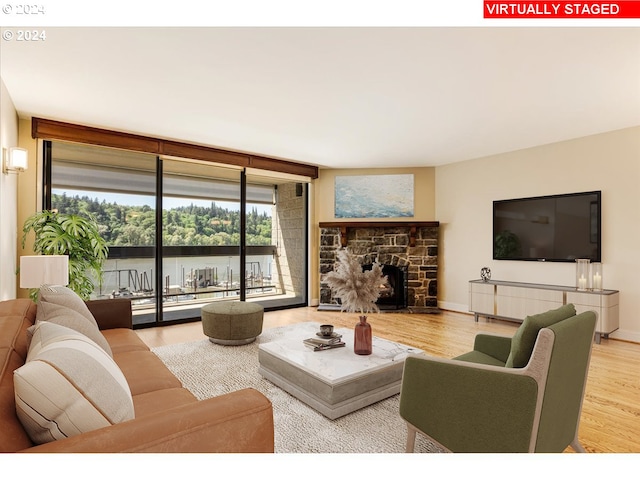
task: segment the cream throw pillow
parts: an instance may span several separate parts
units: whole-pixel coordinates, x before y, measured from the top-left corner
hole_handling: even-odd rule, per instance
[[[95,319],[82,299],[74,292],[67,287],[57,286],[43,285],[40,290],[37,306],[36,317],[36,324],[43,321],[54,323],[70,328],[88,337],[100,346],[111,356],[113,355],[109,345],[99,328]]]
[[[14,371],[14,386],[17,415],[32,441],[39,444],[72,436],[129,420],[134,418],[133,400],[127,381],[118,366],[106,352],[86,336],[66,327],[42,321],[35,326],[27,363]]]
[[[83,299],[72,290],[65,286],[49,285],[42,285],[39,290],[38,299],[37,303],[46,302],[44,309],[37,308],[36,317],[36,321],[41,320],[47,320],[44,317],[48,315],[47,307],[51,305],[57,305],[70,308],[83,316],[98,329],[97,323]]]

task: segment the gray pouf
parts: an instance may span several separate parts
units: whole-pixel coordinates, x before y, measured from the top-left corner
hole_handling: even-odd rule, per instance
[[[253,342],[262,331],[264,309],[260,304],[235,301],[223,301],[210,303],[202,307],[201,312],[202,326],[204,334],[208,336],[211,342],[223,345],[243,345]]]

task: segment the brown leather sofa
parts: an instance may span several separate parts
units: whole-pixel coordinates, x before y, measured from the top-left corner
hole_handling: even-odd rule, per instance
[[[87,303],[112,351],[114,359],[127,379],[134,402],[135,418],[125,422],[36,446],[29,439],[16,414],[13,381],[13,371],[24,364],[27,353],[27,329],[35,322],[37,305],[27,298],[0,302],[0,452],[149,452],[160,453],[183,452],[240,452],[253,453],[274,451],[274,430],[272,405],[264,395],[253,389],[245,389],[209,399],[198,401],[148,348],[132,330],[131,304],[128,299],[96,300]]]

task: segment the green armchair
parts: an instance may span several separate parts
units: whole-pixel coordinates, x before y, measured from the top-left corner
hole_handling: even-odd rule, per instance
[[[578,440],[578,429],[596,323],[596,314],[591,311],[576,315],[574,306],[570,304],[542,314],[527,317],[512,338],[481,334],[476,336],[474,350],[453,359],[442,359],[412,354],[405,362],[400,398],[400,416],[408,423],[407,452],[413,452],[416,433],[420,432],[447,450],[454,452],[563,452],[569,445],[577,452],[585,452]]]

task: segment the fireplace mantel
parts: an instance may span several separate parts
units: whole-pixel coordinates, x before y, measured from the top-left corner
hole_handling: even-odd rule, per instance
[[[364,221],[360,222],[319,222],[319,228],[338,228],[341,232],[341,241],[342,247],[346,247],[347,243],[347,230],[350,228],[392,228],[403,227],[408,228],[410,233],[409,242],[409,246],[414,247],[416,240],[416,232],[417,228],[426,227],[438,227],[440,222],[434,221],[376,221]]]

